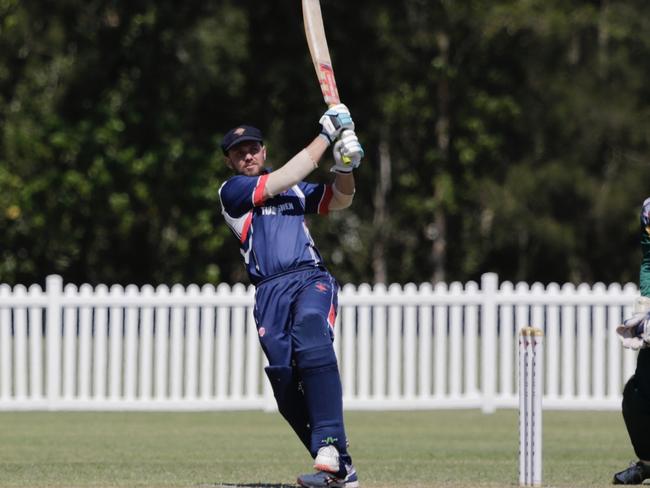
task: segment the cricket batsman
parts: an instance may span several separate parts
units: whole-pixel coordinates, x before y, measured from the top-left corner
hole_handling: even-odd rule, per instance
[[[304,487],[358,488],[358,478],[348,451],[343,416],[341,382],[333,344],[337,304],[338,284],[326,268],[305,223],[305,214],[325,215],[330,211],[345,209],[351,205],[356,190],[352,170],[359,166],[364,152],[354,132],[354,124],[347,106],[339,104],[328,109],[320,119],[320,133],[307,146],[282,166],[272,171],[265,166],[267,153],[260,130],[248,125],[237,126],[225,134],[221,145],[226,163],[236,174],[223,183],[219,191],[223,217],[239,242],[241,254],[251,282],[256,288],[254,314],[260,343],[270,365],[264,369],[270,381],[279,410],[311,454],[315,471],[298,477],[297,482]],[[316,168],[326,150],[333,144],[334,164],[331,169],[335,176],[331,184],[306,183],[302,180]]]
[[[650,478],[650,197],[643,202],[640,220],[642,258],[641,262],[639,287],[641,296],[635,305],[635,314],[621,325],[617,329],[624,347],[639,351],[635,373],[629,380],[624,389],[623,396],[622,411],[627,430],[638,461],[626,469],[614,475],[613,484],[637,485]]]

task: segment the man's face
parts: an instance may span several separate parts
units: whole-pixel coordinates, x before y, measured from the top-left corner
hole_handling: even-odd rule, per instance
[[[250,176],[257,176],[262,172],[266,158],[266,148],[260,143],[256,141],[245,141],[231,148],[227,153],[226,160],[229,167],[239,174]]]

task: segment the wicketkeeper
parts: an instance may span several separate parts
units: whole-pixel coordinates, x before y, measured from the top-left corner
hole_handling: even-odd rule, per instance
[[[623,394],[622,412],[631,442],[638,460],[626,469],[614,475],[613,483],[630,485],[641,484],[646,479],[650,479],[650,197],[643,202],[641,213],[641,243],[642,257],[640,269],[640,297],[635,305],[635,314],[624,322],[617,330],[625,347],[639,351],[635,373],[626,384]]]
[[[354,132],[354,124],[346,105],[339,104],[326,111],[320,120],[320,134],[307,146],[281,167],[273,171],[265,167],[267,152],[260,129],[246,125],[235,127],[224,136],[222,147],[228,166],[237,174],[224,182],[219,191],[223,216],[237,239],[250,280],[256,287],[254,315],[261,345],[269,363],[266,372],[271,383],[278,408],[313,457],[315,472],[299,476],[298,483],[305,487],[358,487],[357,475],[348,452],[342,408],[342,388],[333,343],[337,303],[338,284],[326,268],[305,224],[305,214],[325,214],[349,207],[356,191],[352,170],[360,165],[364,152]],[[331,169],[335,175],[332,184],[315,184],[301,181],[315,169],[331,143],[335,162]]]

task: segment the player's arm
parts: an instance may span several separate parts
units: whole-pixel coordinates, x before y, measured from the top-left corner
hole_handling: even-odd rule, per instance
[[[345,105],[339,104],[327,110],[320,119],[321,132],[309,145],[281,167],[271,173],[268,177],[264,190],[265,200],[285,191],[301,181],[316,168],[325,152],[332,142],[346,129],[354,129],[354,124],[349,111]]]
[[[347,173],[337,173],[337,174],[332,185],[332,199],[329,206],[330,210],[340,210],[348,207],[351,205],[355,192],[355,180],[352,172]]]
[[[333,152],[335,163],[331,170],[337,174],[332,186],[333,197],[329,205],[329,210],[338,210],[346,208],[351,205],[355,191],[355,182],[352,170],[359,166],[364,154],[364,152],[354,131],[350,130],[344,130],[339,141],[334,145]]]
[[[644,201],[641,211],[640,221],[641,233],[642,260],[640,268],[640,287],[641,296],[636,299],[634,306],[634,315],[624,321],[622,325],[618,326],[616,330],[619,335],[624,347],[636,350],[644,348],[650,347],[650,197]]]

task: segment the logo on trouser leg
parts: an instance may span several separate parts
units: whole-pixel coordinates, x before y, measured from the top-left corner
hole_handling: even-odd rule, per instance
[[[328,436],[328,437],[322,440],[321,441],[322,444],[328,445],[335,444],[338,440],[338,438],[333,438],[335,437]]]
[[[317,284],[316,282],[315,288],[320,292],[324,293],[328,291],[329,290],[328,286],[320,282],[318,282]]]
[[[332,304],[329,311],[327,320],[329,327],[333,330],[335,326],[336,318],[336,310],[333,304]]]

